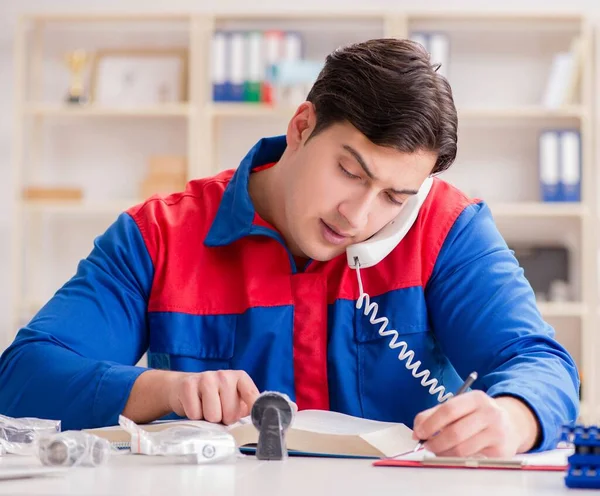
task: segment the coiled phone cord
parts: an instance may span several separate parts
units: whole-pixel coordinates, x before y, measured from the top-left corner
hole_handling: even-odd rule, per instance
[[[393,329],[387,329],[389,322],[388,318],[384,316],[378,317],[378,304],[375,302],[371,303],[369,295],[364,292],[360,269],[360,265],[358,257],[354,257],[359,288],[359,297],[356,304],[357,309],[363,309],[364,315],[368,317],[371,324],[376,325],[381,324],[378,332],[381,337],[392,336],[388,344],[389,348],[393,350],[400,348],[398,359],[404,362],[405,366],[412,374],[414,378],[421,380],[421,385],[426,388],[429,388],[429,394],[434,395],[438,394],[438,401],[440,403],[453,396],[450,392],[444,394],[446,388],[438,384],[438,380],[434,378],[429,379],[430,373],[429,369],[423,369],[419,371],[421,364],[420,360],[413,363],[414,355],[413,350],[408,349],[408,345],[405,341],[399,340],[399,333]]]

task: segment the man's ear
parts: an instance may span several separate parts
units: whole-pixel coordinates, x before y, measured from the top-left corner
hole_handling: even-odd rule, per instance
[[[303,102],[297,109],[290,121],[288,125],[287,134],[287,147],[293,150],[298,148],[306,142],[310,136],[315,126],[316,120],[316,115],[314,105],[310,102]]]

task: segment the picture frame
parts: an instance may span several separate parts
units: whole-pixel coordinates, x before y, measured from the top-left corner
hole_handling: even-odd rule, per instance
[[[123,106],[137,106],[182,103],[188,100],[188,51],[184,48],[171,48],[161,49],[154,48],[150,49],[121,49],[101,50],[95,54],[91,72],[90,103],[100,105]]]

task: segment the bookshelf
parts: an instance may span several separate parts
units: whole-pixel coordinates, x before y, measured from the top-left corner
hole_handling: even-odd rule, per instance
[[[19,21],[15,51],[14,181],[15,203],[15,231],[12,262],[14,295],[12,328],[16,330],[73,271],[78,258],[86,256],[94,238],[123,210],[142,200],[134,186],[145,170],[142,153],[186,155],[188,179],[210,175],[236,166],[252,144],[262,136],[282,133],[296,106],[286,103],[213,102],[210,70],[212,35],[218,30],[294,30],[305,36],[307,58],[320,59],[341,44],[379,36],[404,37],[423,31],[447,33],[449,41],[449,79],[453,87],[459,115],[459,155],[453,168],[442,176],[472,196],[486,199],[504,237],[511,243],[563,243],[569,248],[573,293],[571,301],[540,301],[540,312],[557,331],[557,337],[575,357],[583,374],[583,412],[600,412],[600,397],[595,356],[600,346],[596,332],[600,309],[597,291],[598,257],[594,129],[596,118],[593,103],[594,61],[592,46],[593,28],[588,19],[578,13],[466,12],[340,11],[298,12],[164,13],[30,14]],[[89,50],[146,45],[186,49],[188,92],[184,101],[130,106],[92,103],[72,107],[60,101],[68,81],[57,61],[63,51],[81,46]],[[582,193],[580,202],[543,203],[539,197],[537,138],[542,129],[553,128],[574,128],[581,132],[583,165]],[[552,109],[542,105],[541,97],[555,52],[568,49],[570,40],[577,35],[583,40],[582,75],[577,100]],[[29,182],[44,178],[49,169],[60,177],[86,182],[86,197],[81,201],[24,200],[20,193]],[[53,261],[43,263],[47,240],[55,236],[81,243],[60,271],[44,274]],[[59,143],[63,154],[51,147],[50,141]],[[63,162],[76,165],[62,167]]]
[[[576,219],[586,217],[589,213],[588,209],[584,206],[578,203],[550,204],[544,204],[540,202],[514,202],[512,203],[491,203],[490,208],[494,216],[504,218],[508,217],[519,218],[572,218]]]
[[[41,200],[35,201],[32,200],[23,202],[23,209],[30,213],[43,214],[41,213],[66,214],[80,216],[99,214],[117,215],[121,212],[138,202],[140,199],[133,198],[129,200],[106,202],[78,202]]]
[[[586,110],[579,106],[572,106],[556,109],[549,109],[534,106],[528,107],[524,106],[511,108],[479,108],[475,107],[469,108],[458,108],[459,119],[477,120],[486,119],[579,119],[585,116]],[[214,103],[207,106],[208,111],[215,117],[273,116],[282,116],[286,117],[293,114],[295,107],[275,107],[263,104],[229,103]]]
[[[65,107],[64,105],[52,104],[30,104],[24,109],[24,113],[29,116],[48,117],[181,117],[188,118],[191,112],[190,106],[185,104],[161,105],[130,108],[84,105],[80,107]]]

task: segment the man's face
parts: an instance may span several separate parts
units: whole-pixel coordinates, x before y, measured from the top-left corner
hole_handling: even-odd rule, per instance
[[[321,261],[329,260],[343,253],[348,246],[369,238],[397,216],[408,198],[417,191],[433,169],[437,158],[434,152],[405,153],[375,145],[349,123],[342,123],[334,125],[308,140],[312,126],[298,130],[296,142],[289,134],[295,132],[291,124],[288,133],[289,160],[284,175],[284,205],[287,236],[290,247],[295,254]]]

